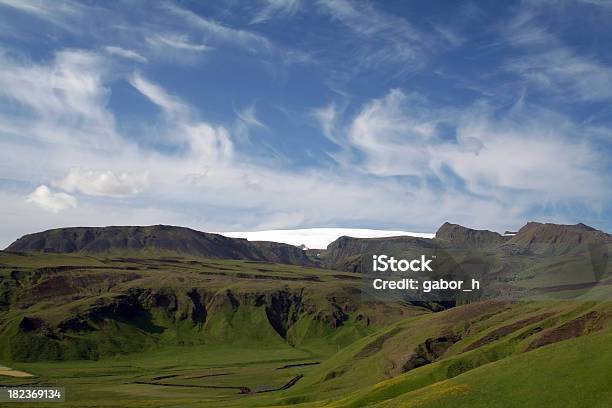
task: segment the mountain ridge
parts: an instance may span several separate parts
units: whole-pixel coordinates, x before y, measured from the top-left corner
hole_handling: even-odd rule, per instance
[[[504,245],[508,247],[518,247],[536,253],[545,253],[564,254],[588,249],[588,245],[607,244],[612,244],[612,235],[584,224],[580,223],[571,225],[533,222],[529,222],[519,230],[516,235],[510,238]]]
[[[208,258],[237,259],[314,266],[314,264],[300,248],[286,244],[262,241],[248,241],[244,239],[227,237],[217,234],[203,232],[184,227],[164,225],[146,226],[71,227],[53,229],[25,235],[8,246],[5,250],[15,252],[77,253],[86,254],[100,254],[108,252],[122,252],[127,254],[135,252],[155,252],[161,254],[174,253]]]
[[[203,232],[184,227],[164,225],[138,226],[78,227],[59,228],[25,235],[7,247],[6,251],[95,254],[110,253],[116,254],[153,253],[160,255],[176,254],[207,258],[263,261],[308,266],[319,266],[356,272],[359,268],[360,258],[365,252],[379,252],[405,250],[429,250],[435,247],[451,249],[484,249],[514,253],[539,253],[562,254],[589,250],[589,245],[600,244],[606,245],[612,243],[612,235],[581,223],[572,225],[532,222],[527,222],[514,236],[505,236],[489,230],[478,230],[446,222],[437,230],[434,238],[407,236],[360,238],[342,236],[331,242],[325,250],[307,251],[293,245],[269,241],[249,241],[243,238],[231,238],[220,234]]]
[[[457,246],[472,246],[495,245],[506,241],[506,237],[496,232],[488,230],[479,230],[466,227],[458,224],[454,224],[446,221],[437,231],[435,237],[436,240],[445,242]]]
[[[36,374],[28,383],[45,385],[49,378],[66,379],[74,395],[83,395],[70,406],[91,405],[89,394],[104,395],[111,386],[121,390],[177,387],[175,393],[196,386],[199,405],[203,395],[225,406],[273,406],[337,401],[337,406],[368,406],[393,399],[401,406],[416,392],[427,392],[438,385],[473,377],[489,384],[488,377],[503,374],[498,364],[507,364],[519,373],[590,345],[598,372],[578,354],[573,362],[560,365],[573,374],[578,362],[584,362],[581,386],[591,384],[591,376],[604,384],[610,360],[600,361],[610,339],[612,315],[609,293],[612,274],[606,263],[610,245],[604,245],[598,271],[588,253],[539,254],[537,244],[550,242],[555,251],[609,241],[609,235],[582,224],[571,226],[528,223],[511,243],[525,251],[504,251],[510,239],[496,245],[498,235],[451,224],[442,226],[453,234],[445,241],[404,236],[388,238],[338,238],[317,260],[322,267],[329,261],[335,270],[278,264],[270,260],[309,255],[309,251],[274,242],[252,242],[171,226],[56,229],[26,236],[11,245],[16,252],[0,251],[0,357],[5,364]],[[363,266],[373,252],[407,257],[436,254],[436,276],[478,264],[491,276],[484,298],[461,296],[442,301],[404,297],[373,297],[365,290],[369,280]],[[547,352],[536,366],[528,356]],[[144,398],[128,404],[141,406],[151,393],[138,393]],[[550,378],[559,372],[559,366],[550,366]],[[507,390],[508,380],[504,377],[496,381]],[[535,291],[536,298],[529,297],[524,285]],[[533,389],[534,395],[540,395],[543,385]],[[539,295],[550,297],[551,302],[541,301]],[[518,358],[526,364],[513,366]],[[242,257],[253,260],[219,259]],[[597,336],[607,336],[596,345]],[[195,256],[179,257],[187,251]]]

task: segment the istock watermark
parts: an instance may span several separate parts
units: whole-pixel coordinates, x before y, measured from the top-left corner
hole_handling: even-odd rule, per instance
[[[385,248],[379,241],[372,241],[370,252],[367,247],[354,264],[350,265],[362,278],[361,290],[365,300],[415,302],[420,304],[445,303],[462,304],[482,300],[556,300],[579,301],[612,300],[612,263],[608,262],[612,244],[597,244],[589,243],[560,248],[554,245],[531,245],[527,248],[509,244],[492,246],[452,247],[443,243],[414,241],[387,243]]]
[[[419,291],[423,293],[430,293],[434,291],[457,291],[470,292],[480,290],[480,281],[474,278],[467,282],[461,279],[446,279],[440,277],[436,279],[428,279],[428,272],[433,274],[434,270],[432,264],[436,258],[435,254],[431,256],[421,255],[416,258],[409,259],[401,258],[384,254],[374,254],[372,257],[372,273],[404,273],[409,272],[414,273],[421,272],[421,274],[415,274],[411,277],[380,277],[372,279],[372,288],[375,290],[396,290]]]
[[[433,257],[429,259],[424,255],[417,259],[408,260],[406,259],[397,259],[393,256],[383,255],[373,255],[372,272],[384,272],[388,271],[397,272],[404,272],[411,271],[416,272],[425,271],[434,272],[430,265],[434,261]]]

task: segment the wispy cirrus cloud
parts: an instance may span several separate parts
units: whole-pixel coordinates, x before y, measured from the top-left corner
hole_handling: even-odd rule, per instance
[[[427,223],[441,221],[451,214],[472,212],[464,218],[471,221],[503,211],[503,205],[489,200],[475,200],[456,194],[437,194],[425,187],[408,187],[391,179],[382,178],[374,174],[360,174],[329,169],[294,170],[243,152],[234,152],[232,132],[223,126],[205,121],[198,117],[197,111],[183,100],[137,72],[130,79],[130,83],[149,101],[159,107],[166,128],[162,130],[169,142],[186,147],[183,151],[171,154],[136,147],[115,129],[116,143],[100,151],[89,145],[67,145],[54,138],[52,161],[45,160],[50,151],[35,145],[21,145],[18,139],[3,140],[7,148],[0,149],[0,161],[11,165],[16,146],[20,146],[19,159],[40,164],[40,172],[29,175],[21,171],[18,175],[31,183],[43,181],[65,191],[53,191],[48,187],[29,197],[34,208],[47,209],[48,216],[32,213],[41,226],[57,226],[62,219],[58,215],[74,211],[80,221],[88,213],[117,214],[113,217],[102,218],[94,223],[121,219],[124,206],[128,206],[132,212],[130,223],[150,222],[151,202],[166,203],[166,211],[157,208],[158,222],[167,221],[209,230],[234,229],[259,229],[333,223],[340,219],[352,223],[364,223],[375,219],[390,223],[398,219],[427,219]],[[89,96],[103,94],[113,80],[111,76],[105,74],[105,64],[97,64],[97,80],[86,81]],[[12,66],[19,81],[27,81],[26,73],[52,71],[57,63],[57,56],[44,64],[24,65],[14,62]],[[81,120],[62,124],[63,140],[77,140],[82,131]],[[90,108],[96,118],[98,109],[112,117],[104,100],[93,98]],[[396,197],[420,197],[407,207]],[[76,193],[84,204],[76,207],[69,192]],[[121,201],[96,201],[96,197],[121,197]],[[240,113],[247,121],[260,120],[254,115]],[[28,116],[35,122],[42,123],[33,109]],[[31,128],[31,134],[36,137],[42,130],[38,126]],[[86,74],[93,67],[78,64]],[[15,200],[14,196],[8,195],[7,206]],[[76,75],[82,82],[89,76]],[[19,88],[22,83],[14,82],[11,86]],[[208,209],[205,217],[200,216],[204,208]]]
[[[162,109],[165,114],[174,117],[183,117],[188,115],[189,107],[178,98],[169,94],[162,88],[156,84],[144,78],[139,72],[134,72],[129,79],[129,83],[144,96],[153,103]]]
[[[40,2],[0,1],[2,11],[20,18],[10,19],[0,31],[4,41],[0,49],[0,212],[8,221],[0,237],[5,242],[22,233],[64,225],[174,223],[205,230],[243,230],[334,225],[430,231],[448,218],[474,227],[515,228],[545,207],[548,221],[589,222],[578,215],[586,214],[607,223],[610,159],[605,156],[611,140],[608,78],[609,56],[595,38],[607,29],[603,24],[588,35],[558,32],[569,27],[588,26],[582,21],[555,26],[553,20],[564,12],[545,19],[532,1],[500,9],[499,15],[466,4],[463,17],[440,12],[439,6],[336,0],[311,4],[288,0],[263,1],[244,6],[210,3],[129,3],[97,4],[95,14],[88,3],[67,2],[67,10]],[[79,201],[74,207],[69,199],[55,213],[50,210],[63,193]],[[588,50],[575,44],[583,39],[591,44]]]
[[[434,25],[433,27],[436,32],[447,42],[454,47],[458,47],[462,45],[467,41],[466,37],[450,27],[442,25]]]
[[[406,20],[380,11],[370,4],[363,2],[352,2],[348,0],[322,0],[318,2],[319,8],[332,19],[339,22],[350,29],[354,33],[363,39],[357,43],[362,50],[361,55],[362,63],[368,66],[379,66],[393,61],[397,62],[408,63],[415,67],[422,67],[431,44],[431,38],[418,30]]]
[[[262,128],[266,126],[257,118],[256,109],[255,105],[253,104],[237,112],[236,113],[239,119],[249,127],[257,127]]]
[[[225,127],[212,125],[204,121],[199,120],[194,110],[179,98],[166,92],[162,87],[148,80],[138,73],[134,73],[130,79],[130,84],[151,102],[161,108],[167,118],[168,138],[179,143],[187,143],[190,148],[190,152],[201,158],[205,158],[212,161],[233,156],[233,144]]]
[[[558,95],[565,98],[569,97],[573,100],[579,99],[583,101],[602,101],[612,99],[612,66],[600,62],[595,57],[579,54],[567,46],[559,45],[551,49],[509,60],[505,66],[506,69],[519,75],[528,83],[548,93]]]
[[[117,141],[114,117],[104,108],[111,93],[105,85],[108,62],[92,51],[69,50],[58,51],[48,65],[13,60],[7,56],[0,56],[0,98],[14,107],[10,116],[4,115],[5,121],[14,125],[14,131],[45,141],[73,144],[78,143],[101,147],[112,145]],[[18,119],[32,117],[35,121]],[[67,127],[71,127],[70,133],[63,130]]]
[[[267,129],[266,125],[258,118],[255,104],[252,104],[240,110],[234,110],[237,117],[231,130],[232,136],[233,139],[240,144],[247,145],[251,145],[251,138],[250,134],[252,130],[259,129]]]
[[[220,47],[226,49],[229,47],[235,47],[261,57],[266,57],[279,58],[283,64],[297,64],[312,63],[313,59],[311,55],[299,49],[282,46],[272,41],[267,37],[259,33],[239,28],[235,28],[210,18],[203,16],[192,11],[174,4],[164,4],[163,9],[167,10],[170,14],[180,18],[191,28],[203,34],[211,44],[212,47]]]
[[[167,4],[163,7],[172,14],[181,18],[192,27],[202,31],[210,37],[222,43],[241,47],[253,52],[271,52],[274,48],[272,42],[262,35],[241,29],[233,28],[209,18],[204,17],[192,11],[174,4]]]
[[[381,176],[404,175],[420,175],[427,171],[428,150],[434,139],[435,123],[424,117],[415,109],[411,112],[410,97],[400,90],[394,89],[382,98],[373,100],[364,106],[362,110],[353,119],[348,130],[348,142],[355,148],[366,153],[363,169],[367,172]]]
[[[152,46],[162,48],[172,48],[180,50],[199,52],[210,50],[212,48],[203,43],[196,43],[190,41],[187,35],[183,34],[161,34],[157,33],[150,36],[145,40]]]
[[[569,101],[574,101],[578,99],[582,101],[602,101],[612,98],[612,65],[608,64],[596,57],[563,42],[559,36],[548,27],[543,18],[549,11],[538,3],[524,3],[507,23],[501,26],[501,32],[510,44],[522,53],[517,57],[508,58],[504,65],[504,69],[520,76],[527,84],[547,93]]]
[[[43,0],[0,0],[0,7],[10,8],[48,22],[64,29],[68,31],[72,31],[76,30],[75,20],[83,16],[84,8],[81,4],[69,0],[65,0],[58,4],[50,3]]]
[[[331,103],[323,107],[315,108],[311,111],[311,114],[315,119],[318,123],[321,129],[324,136],[333,142],[339,145],[341,144],[340,140],[336,136],[336,129],[338,117],[338,109],[335,103]]]
[[[121,47],[115,46],[105,46],[104,48],[106,52],[112,55],[116,55],[127,59],[142,63],[148,62],[147,58],[135,51],[130,49],[126,49]]]
[[[501,115],[484,102],[464,110],[434,108],[417,95],[408,95],[396,88],[384,96],[366,103],[358,113],[347,121],[341,131],[344,139],[338,143],[345,149],[351,149],[359,153],[352,156],[351,169],[381,177],[408,176],[415,178],[417,185],[433,178],[440,180],[446,188],[467,189],[466,193],[514,204],[524,208],[537,196],[545,197],[552,203],[560,203],[589,197],[600,205],[607,199],[608,182],[599,165],[603,158],[579,125],[561,114],[531,106],[517,106]],[[444,136],[440,130],[441,123],[450,124],[454,129],[452,137]]]
[[[301,7],[301,0],[260,0],[261,4],[250,23],[253,24],[265,22],[274,17],[288,17],[294,15]]]

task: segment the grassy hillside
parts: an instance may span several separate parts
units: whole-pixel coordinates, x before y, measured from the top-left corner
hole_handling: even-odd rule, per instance
[[[346,406],[397,407],[488,407],[492,406],[515,407],[540,407],[544,406],[567,407],[607,407],[612,399],[612,390],[609,383],[609,373],[612,366],[612,359],[609,350],[612,332],[607,330],[592,335],[555,344],[529,352],[486,364],[447,379],[440,377],[432,381],[443,369],[443,362],[416,370],[408,374],[380,383],[364,397],[344,400],[326,405],[336,407]]]
[[[126,406],[280,406],[287,405],[345,407],[381,406],[514,406],[541,406],[545,402],[558,406],[605,406],[611,393],[606,376],[612,363],[607,352],[612,335],[609,326],[611,305],[595,304],[488,304],[467,306],[439,313],[416,316],[375,332],[327,356],[280,344],[254,348],[247,345],[169,346],[155,352],[122,355],[91,361],[16,363],[15,368],[38,375],[34,380],[12,379],[3,383],[63,384],[71,397],[68,406],[114,406],[119,399]],[[402,373],[398,363],[406,363],[416,354],[424,354],[422,345],[432,338],[440,339],[450,328],[466,335],[448,347],[444,345],[430,362]],[[577,331],[571,329],[583,315],[591,319]],[[279,390],[297,377],[301,378],[288,390]],[[463,325],[457,320],[462,313],[466,319]]]
[[[335,349],[402,315],[424,311],[396,304],[360,305],[359,277],[352,274],[259,262],[170,258],[98,258],[53,254],[18,254],[2,253],[0,261],[4,267],[1,271],[0,296],[4,311],[0,319],[0,357],[17,361],[89,359],[171,345],[224,343],[235,344],[264,343],[268,345],[286,343],[295,346]]]
[[[288,406],[318,407],[415,406],[434,407],[459,406],[607,406],[611,390],[605,376],[612,366],[608,355],[612,333],[612,303],[587,301],[527,301],[493,300],[472,303],[437,312],[399,302],[368,301],[361,295],[362,274],[253,261],[141,255],[131,256],[0,252],[0,364],[35,376],[15,377],[0,374],[0,385],[61,385],[67,387],[67,406],[185,407]]]

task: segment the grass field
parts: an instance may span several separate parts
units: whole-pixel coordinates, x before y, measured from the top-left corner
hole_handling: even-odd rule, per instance
[[[199,347],[169,347],[160,352],[135,354],[96,361],[77,361],[18,364],[19,368],[38,376],[25,382],[13,378],[1,380],[3,384],[54,384],[66,387],[68,406],[118,406],[118,400],[124,406],[182,406],[191,404],[228,402],[231,406],[258,392],[280,388],[297,375],[309,369],[304,367],[280,368],[288,365],[317,362],[310,354],[293,348],[247,349],[220,346],[215,348]]]
[[[0,371],[0,385],[56,385],[66,387],[66,407],[250,407],[254,406],[351,407],[475,407],[608,406],[612,399],[609,375],[612,370],[610,347],[612,336],[612,304],[608,302],[564,301],[489,301],[468,304],[436,313],[409,304],[368,302],[361,297],[359,274],[257,262],[165,257],[95,257],[43,254],[0,254],[0,364],[17,371]],[[18,371],[32,374],[33,378],[10,375]]]

